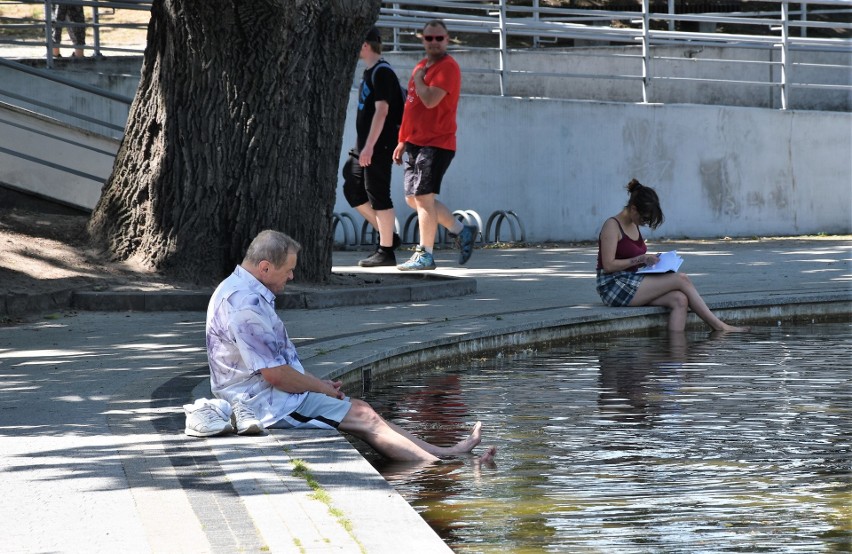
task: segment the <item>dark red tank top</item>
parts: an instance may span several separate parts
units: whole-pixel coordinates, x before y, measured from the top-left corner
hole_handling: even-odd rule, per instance
[[[647,253],[647,248],[640,230],[638,239],[634,240],[627,236],[622,227],[617,219],[613,217],[612,219],[616,221],[622,236],[618,241],[615,254],[615,259],[628,259]],[[603,269],[602,265],[600,247],[600,238],[599,236],[598,245],[597,270]],[[625,271],[637,271],[641,266],[641,264],[626,269]]]

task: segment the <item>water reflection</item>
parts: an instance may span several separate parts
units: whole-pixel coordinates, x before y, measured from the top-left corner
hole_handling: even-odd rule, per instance
[[[483,419],[487,441],[499,444],[496,466],[480,467],[473,458],[420,467],[376,466],[456,551],[616,551],[621,552],[765,550],[836,551],[848,550],[852,539],[849,477],[852,473],[852,381],[849,368],[850,339],[849,324],[824,324],[792,329],[766,329],[747,335],[667,334],[651,337],[620,337],[543,352],[476,361],[468,367],[406,375],[364,395],[384,413],[436,441],[453,442],[475,419]]]

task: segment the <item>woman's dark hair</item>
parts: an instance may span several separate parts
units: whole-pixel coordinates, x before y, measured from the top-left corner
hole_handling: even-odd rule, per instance
[[[646,225],[651,229],[655,229],[664,222],[664,218],[657,194],[652,188],[643,185],[635,178],[630,181],[626,187],[630,196],[626,207],[634,206]]]

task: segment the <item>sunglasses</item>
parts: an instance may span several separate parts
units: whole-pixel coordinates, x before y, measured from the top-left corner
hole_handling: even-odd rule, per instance
[[[423,39],[428,42],[432,42],[433,40],[438,42],[442,42],[446,37],[442,35],[437,36],[427,35],[423,35]]]

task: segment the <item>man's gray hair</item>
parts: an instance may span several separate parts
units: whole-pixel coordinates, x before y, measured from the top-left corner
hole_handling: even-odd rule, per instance
[[[447,26],[443,20],[439,19],[434,19],[427,22],[422,28],[421,32],[425,31],[426,28],[431,27],[442,27],[446,33],[448,31]]]
[[[282,266],[290,254],[298,254],[301,248],[299,243],[287,235],[281,232],[272,230],[264,230],[254,238],[249,246],[243,261],[246,265],[257,266],[261,261],[266,260],[272,264],[277,268]]]

